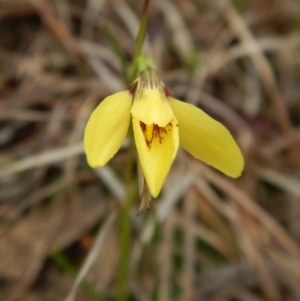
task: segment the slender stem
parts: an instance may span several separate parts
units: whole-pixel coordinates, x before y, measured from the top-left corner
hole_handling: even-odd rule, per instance
[[[131,245],[131,241],[132,227],[130,217],[130,213],[133,206],[138,197],[138,192],[137,185],[132,184],[137,182],[133,180],[134,162],[135,164],[135,153],[133,137],[132,128],[130,128],[129,133],[130,143],[127,156],[126,173],[126,178],[125,180],[127,189],[125,198],[121,208],[120,214],[119,235],[120,238],[119,245],[120,254],[118,266],[117,283],[117,290],[116,301],[125,301],[129,300],[129,262]]]
[[[126,185],[127,189],[124,202],[121,207],[120,218],[120,224],[119,233],[120,237],[119,246],[120,254],[118,266],[116,301],[128,301],[130,292],[129,285],[129,263],[131,244],[132,225],[130,219],[130,213],[134,203],[138,197],[138,190],[137,185],[132,185],[134,176],[133,169],[133,165],[135,161],[135,151],[132,127],[129,132],[130,144],[128,151],[127,164]],[[137,77],[138,69],[138,60],[142,53],[142,49],[146,34],[148,19],[148,13],[147,13],[150,0],[145,0],[144,3],[139,30],[137,35],[132,63],[132,67],[130,75],[130,83]]]
[[[131,209],[134,203],[137,198],[137,191],[131,191],[128,195],[121,209],[120,220],[120,253],[118,270],[117,287],[117,292],[116,301],[125,301],[129,300],[129,295],[130,291],[129,286],[129,262],[131,246],[131,240],[132,228],[130,219],[130,215]]]
[[[139,29],[135,43],[134,55],[133,56],[132,62],[131,81],[133,81],[137,75],[137,61],[138,57],[142,54],[142,49],[144,42],[146,34],[147,27],[148,21],[148,9],[150,1],[151,0],[145,0],[142,12],[141,21]]]

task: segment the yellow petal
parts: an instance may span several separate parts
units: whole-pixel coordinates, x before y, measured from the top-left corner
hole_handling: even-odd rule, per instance
[[[105,98],[93,112],[86,126],[84,136],[84,147],[89,165],[94,168],[99,167],[104,165],[113,157],[120,147],[128,131],[130,119],[130,110],[132,102],[132,95],[127,91],[122,91]]]
[[[145,81],[139,80],[137,89],[135,94],[134,101],[131,111],[132,115],[136,117],[139,120],[146,124],[156,124],[162,127],[166,126],[174,117],[174,115],[171,107],[169,101],[166,96],[163,88],[163,84],[159,81]]]
[[[152,124],[148,125],[140,121],[133,116],[133,124],[134,136],[137,149],[141,166],[150,192],[153,197],[157,197],[173,162],[175,156],[179,145],[178,128],[178,124],[175,118],[170,121],[165,127],[161,127]],[[149,135],[151,131],[153,135]]]
[[[235,141],[227,129],[221,124],[193,105],[185,103],[175,99],[171,98],[170,101],[172,107],[179,124],[179,130],[180,144],[195,157],[214,167],[229,176],[235,178],[240,175],[244,167],[244,160],[240,150]]]

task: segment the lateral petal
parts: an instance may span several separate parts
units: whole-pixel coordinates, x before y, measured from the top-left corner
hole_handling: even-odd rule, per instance
[[[177,119],[173,118],[164,128],[154,124],[148,125],[140,121],[134,116],[132,117],[133,123],[134,136],[138,154],[141,166],[150,192],[153,197],[157,197],[160,191],[171,166],[178,149],[179,144],[178,127]],[[149,135],[152,130],[153,135]]]
[[[240,176],[244,166],[244,160],[240,150],[230,133],[222,124],[215,120],[198,108],[193,105],[182,102],[173,98],[170,98],[170,102],[179,124],[179,130],[180,144],[195,157],[219,170],[229,176],[235,178]]]
[[[84,136],[84,147],[87,157],[88,164],[94,168],[103,166],[113,157],[120,147],[128,131],[130,119],[130,112],[132,101],[132,96],[127,90],[111,95],[104,99],[92,113],[85,129]]]

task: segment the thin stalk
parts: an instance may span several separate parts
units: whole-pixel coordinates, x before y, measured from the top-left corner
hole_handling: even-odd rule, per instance
[[[130,292],[129,287],[129,262],[130,257],[131,241],[132,227],[130,217],[130,213],[133,206],[138,197],[138,192],[137,185],[131,185],[137,182],[133,178],[134,176],[133,169],[135,161],[135,153],[133,137],[132,129],[131,127],[129,131],[130,145],[128,151],[126,171],[126,184],[127,189],[125,198],[121,208],[120,214],[119,235],[120,238],[119,245],[120,254],[118,266],[117,283],[117,290],[116,301],[125,301],[129,300],[129,296]]]
[[[144,42],[146,34],[147,27],[148,21],[148,8],[150,1],[151,0],[145,0],[142,12],[140,25],[139,29],[135,43],[134,56],[133,54],[132,65],[131,76],[130,78],[132,82],[136,77],[137,75],[137,62],[138,58],[142,53],[142,49]]]
[[[137,183],[133,179],[134,175],[133,170],[134,163],[136,158],[132,128],[129,131],[130,144],[128,152],[126,171],[126,184],[127,189],[125,199],[121,207],[119,235],[120,238],[119,245],[120,254],[118,266],[116,301],[128,301],[130,296],[129,281],[129,269],[131,242],[132,227],[130,217],[130,213],[133,206],[138,197],[138,186],[131,183]],[[136,40],[132,63],[132,67],[130,75],[130,83],[137,77],[138,69],[138,60],[142,53],[142,49],[146,34],[148,19],[148,7],[151,0],[145,0],[142,12],[140,25]]]
[[[119,242],[120,249],[120,253],[118,270],[117,287],[117,292],[116,301],[125,301],[129,300],[130,289],[129,288],[129,268],[131,244],[132,224],[131,226],[130,215],[131,209],[137,197],[137,191],[132,191],[127,197],[121,209],[120,216],[120,244]]]

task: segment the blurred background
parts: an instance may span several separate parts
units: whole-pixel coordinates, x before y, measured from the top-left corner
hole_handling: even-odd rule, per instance
[[[160,196],[151,202],[151,210],[138,217],[139,200],[137,199],[124,224],[121,220],[126,183],[125,167],[127,159],[127,142],[108,165],[98,170],[92,170],[87,164],[82,145],[82,137],[86,122],[94,108],[108,95],[126,88],[122,70],[122,53],[128,66],[133,52],[143,1],[105,0],[0,0],[0,300],[42,301],[67,300],[128,300],[277,301],[300,301],[300,6],[299,0],[152,0],[149,9],[149,22],[145,53],[152,56],[163,80],[173,96],[196,105],[224,124],[232,133],[244,154],[246,166],[241,178],[232,180],[193,158],[183,150],[179,151]],[[126,266],[120,265],[120,256],[126,259]],[[127,237],[121,233],[127,227]]]

